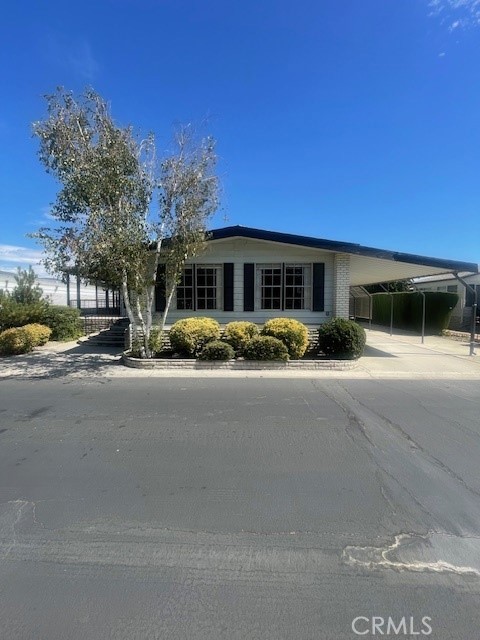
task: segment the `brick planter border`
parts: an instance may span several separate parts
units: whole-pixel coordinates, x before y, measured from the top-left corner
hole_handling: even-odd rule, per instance
[[[356,368],[358,364],[358,360],[329,360],[305,361],[297,360],[282,362],[284,361],[257,361],[239,360],[217,361],[204,361],[192,359],[144,359],[134,358],[124,353],[122,357],[122,361],[125,366],[138,369],[189,370],[228,370],[232,371],[245,370],[350,370]]]

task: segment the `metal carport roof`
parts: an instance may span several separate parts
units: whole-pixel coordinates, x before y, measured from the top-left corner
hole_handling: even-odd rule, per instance
[[[244,238],[303,247],[312,249],[351,254],[351,285],[355,286],[406,279],[423,276],[457,272],[479,273],[478,264],[423,256],[369,247],[358,244],[264,230],[237,225],[211,230],[208,236],[208,241],[217,241],[236,238]]]

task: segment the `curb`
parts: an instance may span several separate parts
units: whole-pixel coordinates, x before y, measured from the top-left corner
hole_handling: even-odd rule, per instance
[[[232,371],[245,370],[350,370],[355,369],[358,365],[358,360],[330,360],[308,361],[250,361],[240,360],[218,361],[203,361],[191,359],[150,359],[146,360],[137,358],[130,357],[124,353],[122,356],[122,362],[125,366],[138,369],[189,370],[228,370]]]

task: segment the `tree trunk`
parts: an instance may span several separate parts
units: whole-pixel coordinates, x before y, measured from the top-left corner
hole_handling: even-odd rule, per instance
[[[123,299],[128,318],[132,327],[132,341],[138,337],[138,325],[134,314],[132,309],[128,287],[127,280],[125,274],[124,276],[121,287]]]
[[[140,355],[142,359],[149,358],[151,357],[151,353],[149,347],[149,331],[147,335],[147,329],[141,308],[140,299],[138,295],[136,295],[135,302],[137,315],[141,326],[142,334],[142,345]]]
[[[153,260],[151,272],[148,275],[147,282],[152,284],[148,284],[145,294],[144,324],[144,345],[147,357],[151,358],[153,354],[152,353],[149,345],[151,330],[153,322],[153,315],[152,311],[154,302],[156,277],[162,243],[162,237],[157,238],[155,254]]]
[[[159,328],[161,333],[163,333],[166,322],[167,315],[173,298],[173,295],[175,291],[176,285],[171,286],[167,297],[166,298],[164,311],[162,313],[160,324]]]

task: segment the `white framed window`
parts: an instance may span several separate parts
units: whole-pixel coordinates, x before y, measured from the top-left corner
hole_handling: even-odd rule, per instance
[[[287,263],[256,264],[256,308],[260,310],[300,310],[311,309],[312,287],[312,269],[311,264]]]
[[[275,309],[281,310],[282,306],[282,264],[273,263],[269,264],[257,265],[257,308],[270,310]]]
[[[311,265],[299,264],[285,264],[284,277],[284,309],[311,309]]]
[[[220,302],[221,298],[221,269],[220,265],[197,265],[195,270],[196,272],[196,310],[213,310],[221,308]]]
[[[176,289],[176,306],[177,310],[214,310],[221,309],[222,293],[222,265],[210,264],[202,265],[185,265],[180,281]]]
[[[194,293],[195,289],[194,284],[194,265],[189,265],[184,267],[180,281],[176,288],[176,306],[177,310],[194,310],[194,305],[195,297]]]

